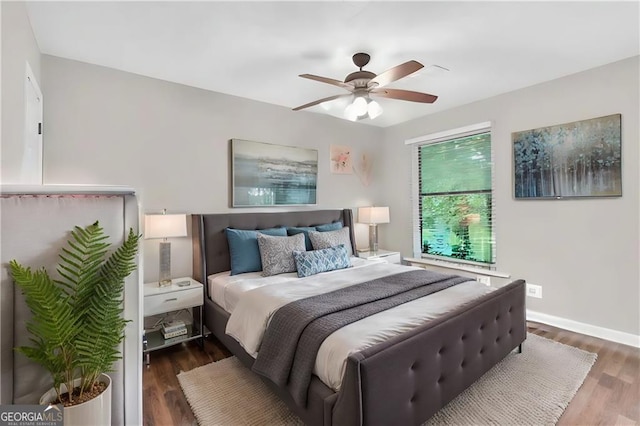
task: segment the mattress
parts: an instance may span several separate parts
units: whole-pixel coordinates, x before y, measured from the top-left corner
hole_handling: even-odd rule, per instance
[[[354,267],[298,279],[295,274],[285,274],[272,277],[261,277],[260,273],[244,274],[233,276],[217,274],[210,279],[210,289],[216,289],[214,301],[232,313],[225,332],[235,339],[251,356],[256,357],[269,320],[278,308],[292,301],[335,290],[359,283],[417,268],[391,264],[378,260],[367,260],[354,258]],[[340,387],[347,359],[349,355],[405,332],[462,306],[489,292],[493,289],[475,281],[469,281],[381,312],[348,325],[330,335],[322,344],[317,355],[314,372],[327,386],[337,391]]]

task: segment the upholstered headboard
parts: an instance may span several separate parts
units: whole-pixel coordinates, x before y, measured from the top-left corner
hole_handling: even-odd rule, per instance
[[[325,210],[267,213],[192,214],[193,265],[193,278],[205,284],[208,275],[230,270],[230,257],[225,228],[232,228],[250,230],[278,227],[296,227],[311,226],[341,221],[344,225],[350,228],[352,246],[354,254],[356,252],[353,225],[353,215],[350,209],[341,210]]]

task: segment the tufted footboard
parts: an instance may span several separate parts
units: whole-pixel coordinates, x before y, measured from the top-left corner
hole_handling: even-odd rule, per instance
[[[424,422],[524,341],[526,334],[525,305],[525,281],[519,280],[488,294],[461,308],[411,331],[351,355],[348,359],[345,374],[340,392],[335,393],[314,376],[309,390],[307,407],[300,407],[295,404],[286,389],[279,388],[265,378],[265,382],[307,425],[338,426],[367,425],[417,425]],[[205,301],[207,326],[225,346],[250,368],[254,361],[235,340],[224,333],[229,314],[208,298]]]
[[[474,302],[409,332],[354,354],[348,358],[345,375],[340,392],[333,408],[331,420],[325,418],[323,423],[343,426],[358,425],[418,425],[424,422],[523,342],[526,337],[525,296],[525,281],[518,280],[482,297]]]

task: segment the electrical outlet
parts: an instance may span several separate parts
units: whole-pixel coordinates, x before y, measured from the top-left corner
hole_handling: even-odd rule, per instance
[[[527,283],[526,286],[526,295],[531,297],[538,298],[542,298],[542,286],[529,283]]]
[[[481,283],[487,285],[485,286],[490,286],[491,284],[491,280],[489,276],[484,276],[478,275],[476,278],[477,281]]]

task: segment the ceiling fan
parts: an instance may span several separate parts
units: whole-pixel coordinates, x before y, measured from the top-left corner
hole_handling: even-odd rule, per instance
[[[382,107],[369,97],[381,97],[415,102],[424,103],[432,103],[436,101],[437,96],[425,93],[398,89],[385,88],[386,85],[409,75],[423,68],[422,63],[412,60],[392,68],[378,75],[362,69],[370,60],[370,55],[366,53],[357,53],[353,55],[352,60],[359,70],[349,74],[344,81],[308,74],[302,74],[301,77],[341,87],[349,91],[350,94],[336,95],[321,99],[293,108],[296,111],[341,98],[354,97],[353,103],[349,104],[345,110],[345,116],[353,121],[369,118],[373,119],[382,113]]]

